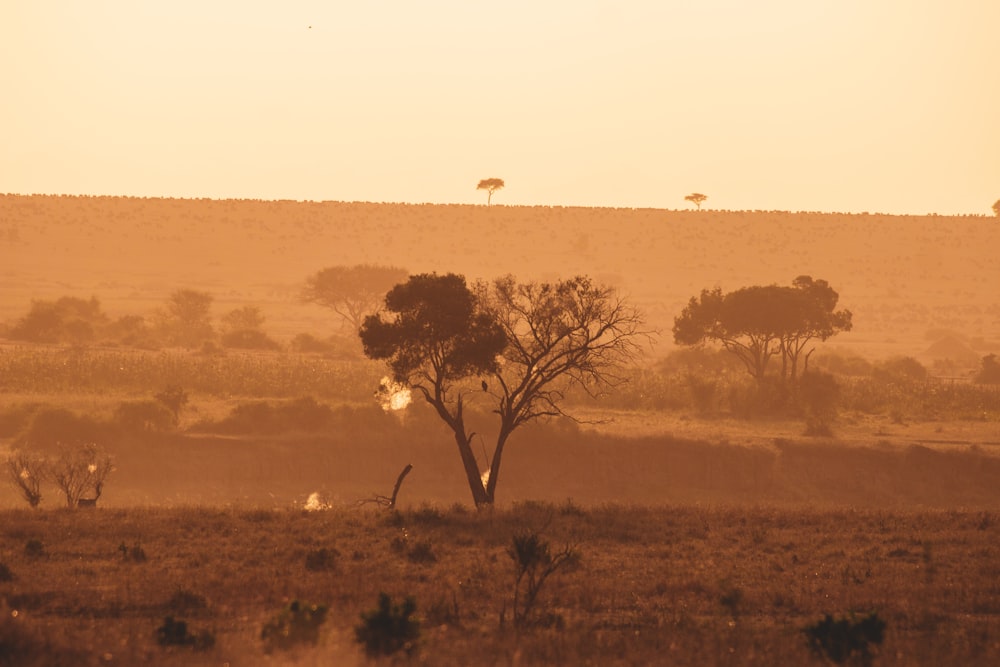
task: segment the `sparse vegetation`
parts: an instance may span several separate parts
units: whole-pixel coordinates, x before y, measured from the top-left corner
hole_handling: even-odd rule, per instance
[[[873,634],[858,630],[879,665],[995,664],[1000,658],[994,630],[1000,595],[995,577],[996,523],[983,522],[983,512],[748,507],[580,505],[523,503],[487,514],[446,509],[433,522],[417,518],[418,510],[399,510],[397,519],[435,545],[439,560],[428,564],[409,563],[388,545],[399,529],[382,513],[342,508],[316,514],[287,509],[264,522],[253,512],[206,508],[104,510],[97,513],[39,512],[23,509],[0,512],[0,554],[17,579],[0,585],[0,641],[18,641],[24,664],[103,665],[105,653],[124,664],[263,664],[273,659],[319,664],[362,663],[371,644],[374,656],[393,651],[401,658],[415,647],[429,665],[465,665],[518,651],[521,665],[578,664],[660,664],[668,652],[673,665],[812,664],[810,639],[801,629],[813,627],[818,647],[827,644],[858,664],[863,648],[837,640],[843,619],[860,627],[871,608],[885,624],[880,644]],[[560,569],[547,580],[527,621],[515,635],[497,623],[505,607],[509,623],[515,574],[512,535],[531,535],[528,525],[546,525],[543,542],[579,545],[586,555],[580,567]],[[348,554],[362,550],[364,558],[339,558],[336,572],[304,571],[302,546],[315,540],[318,532]],[[114,546],[142,526],[144,548],[155,556],[155,571],[124,565]],[[29,532],[49,545],[45,559],[29,559],[19,547]],[[865,609],[865,614],[838,616],[820,624],[833,609]],[[517,560],[546,567],[537,547]],[[924,577],[928,544],[933,544],[933,578]],[[203,632],[215,641],[203,651],[192,651]],[[68,663],[61,658],[68,651],[78,656]],[[232,563],[239,563],[240,577],[232,576]],[[426,607],[405,600],[430,600]]]
[[[395,654],[401,651],[409,655],[415,651],[420,637],[420,623],[414,616],[416,609],[415,599],[411,596],[406,596],[402,602],[394,603],[388,593],[379,593],[377,608],[361,613],[361,622],[355,629],[355,635],[358,642],[364,646],[366,653],[370,656],[383,656]]]
[[[328,610],[327,606],[323,604],[313,604],[297,600],[293,600],[270,619],[264,626],[261,633],[265,653],[269,653],[276,649],[289,650],[300,644],[308,644],[315,645],[319,638],[319,629],[326,619]]]
[[[835,618],[828,614],[821,620],[804,629],[810,647],[815,654],[826,658],[840,665],[855,658],[862,665],[870,665],[873,658],[872,648],[882,644],[887,624],[875,611],[859,619],[854,616]]]
[[[353,641],[362,613],[417,623],[416,604],[407,615],[406,597],[420,600],[419,635],[377,662],[402,662],[416,644],[426,664],[636,664],[725,665],[830,662],[924,665],[1000,663],[995,617],[1000,609],[995,563],[1000,459],[995,448],[1000,396],[996,389],[995,280],[1000,260],[984,217],[851,215],[776,212],[401,205],[0,195],[7,241],[15,248],[0,309],[0,462],[8,464],[0,500],[0,664],[48,665],[151,664],[360,664],[367,649]],[[479,513],[457,503],[468,495],[437,413],[424,404],[386,414],[371,400],[384,368],[362,357],[356,335],[301,299],[302,277],[324,265],[409,264],[416,256],[429,269],[491,277],[515,270],[524,284],[553,283],[584,270],[641,306],[653,329],[667,331],[688,297],[706,284],[758,285],[819,269],[850,300],[854,333],[809,353],[822,332],[787,338],[758,380],[727,350],[653,347],[639,367],[617,369],[614,390],[594,397],[585,386],[559,387],[558,401],[582,422],[554,416],[525,425],[504,464],[504,498],[518,499]],[[68,512],[48,470],[62,455],[97,443],[118,469],[98,511]],[[525,570],[512,608],[512,537],[541,524],[553,544],[574,544],[587,555],[581,568],[559,568],[525,611],[531,577]],[[496,421],[486,397],[504,395],[503,375],[469,379],[465,409],[472,454],[486,471]],[[408,460],[417,465],[392,513],[354,503],[392,480]],[[225,316],[181,318],[176,288],[187,286]],[[882,642],[861,627],[877,608]],[[369,609],[381,590],[392,594],[384,608]],[[499,477],[493,470],[474,480],[485,489]],[[77,504],[97,498],[94,484],[81,493]],[[784,289],[824,288],[810,279]],[[297,627],[305,639],[279,646]]]

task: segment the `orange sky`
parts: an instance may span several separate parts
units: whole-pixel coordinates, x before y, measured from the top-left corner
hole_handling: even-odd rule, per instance
[[[998,0],[713,0],[486,2],[429,0],[422,2],[250,1],[6,0],[0,4],[0,192],[364,201],[485,203],[475,186],[482,177],[504,177],[508,186],[493,197],[494,203],[683,208],[686,193],[704,192],[708,208],[908,213],[987,213],[1000,195],[1000,9]]]

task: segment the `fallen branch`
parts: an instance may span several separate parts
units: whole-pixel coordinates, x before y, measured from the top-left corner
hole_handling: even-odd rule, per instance
[[[376,494],[370,498],[360,500],[357,504],[362,505],[370,503],[374,503],[391,510],[395,508],[399,490],[405,478],[413,468],[412,464],[407,464],[398,476],[393,488],[392,495],[387,496]]]

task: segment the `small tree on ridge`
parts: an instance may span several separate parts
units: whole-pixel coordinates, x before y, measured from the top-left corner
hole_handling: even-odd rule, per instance
[[[694,203],[699,211],[702,203],[707,199],[707,195],[695,192],[684,197],[685,200]]]
[[[492,194],[496,191],[503,188],[505,185],[504,180],[499,178],[488,178],[480,181],[477,186],[477,190],[486,190],[488,193],[488,206],[490,206]]]

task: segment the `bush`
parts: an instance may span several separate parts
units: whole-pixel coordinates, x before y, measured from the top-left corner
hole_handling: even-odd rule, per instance
[[[113,439],[113,430],[91,418],[79,415],[62,408],[43,408],[36,411],[27,428],[23,430],[14,443],[16,448],[34,452],[56,452],[64,448],[82,447],[98,442],[105,442]]]
[[[323,548],[309,552],[306,556],[305,561],[305,568],[310,571],[329,571],[335,569],[340,555],[339,551],[335,549]]]
[[[287,650],[299,644],[316,644],[318,640],[319,627],[325,620],[328,609],[326,605],[310,604],[294,600],[269,620],[264,626],[261,633],[265,652],[270,653],[275,649]]]
[[[274,340],[267,336],[264,332],[257,330],[236,330],[228,333],[222,336],[221,341],[222,346],[226,348],[253,350],[276,350],[280,349],[280,345]]]
[[[136,431],[162,431],[173,427],[176,423],[173,412],[159,400],[152,400],[127,401],[120,403],[115,412],[114,416],[115,422],[125,429]]]
[[[203,631],[197,635],[189,634],[186,622],[182,620],[177,620],[169,616],[164,619],[164,624],[157,629],[157,640],[160,646],[190,646],[197,650],[206,650],[212,648],[215,643],[215,636],[208,631]]]
[[[355,628],[356,640],[365,646],[366,653],[370,656],[391,655],[403,650],[408,655],[415,651],[420,635],[420,622],[412,616],[416,610],[415,598],[407,596],[401,604],[393,604],[390,596],[382,591],[379,596],[377,608],[361,614],[362,623]]]
[[[921,363],[912,357],[895,357],[877,365],[873,372],[873,378],[887,382],[902,384],[918,383],[928,380],[928,371]]]
[[[981,364],[981,368],[975,378],[975,382],[982,384],[1000,384],[1000,364],[995,353],[982,357]]]
[[[576,550],[568,546],[553,554],[548,542],[537,532],[528,531],[515,534],[507,551],[515,566],[515,580],[513,596],[514,627],[519,627],[528,623],[538,600],[538,596],[547,579],[557,571],[578,564],[580,556]]]
[[[277,403],[265,401],[252,401],[238,404],[227,417],[215,426],[212,430],[228,433],[269,433],[315,431],[327,429],[333,421],[335,415],[329,406],[320,404],[310,396],[290,401]]]
[[[831,374],[817,371],[810,371],[801,377],[798,387],[798,396],[800,405],[805,417],[807,435],[828,436],[832,434],[831,424],[836,417],[840,394],[839,385]]]
[[[838,664],[845,662],[853,657],[859,658],[863,664],[869,665],[872,657],[869,645],[880,645],[883,641],[886,622],[880,618],[876,611],[856,621],[853,615],[836,619],[828,614],[820,621],[804,629],[810,648],[816,655],[827,658]]]

